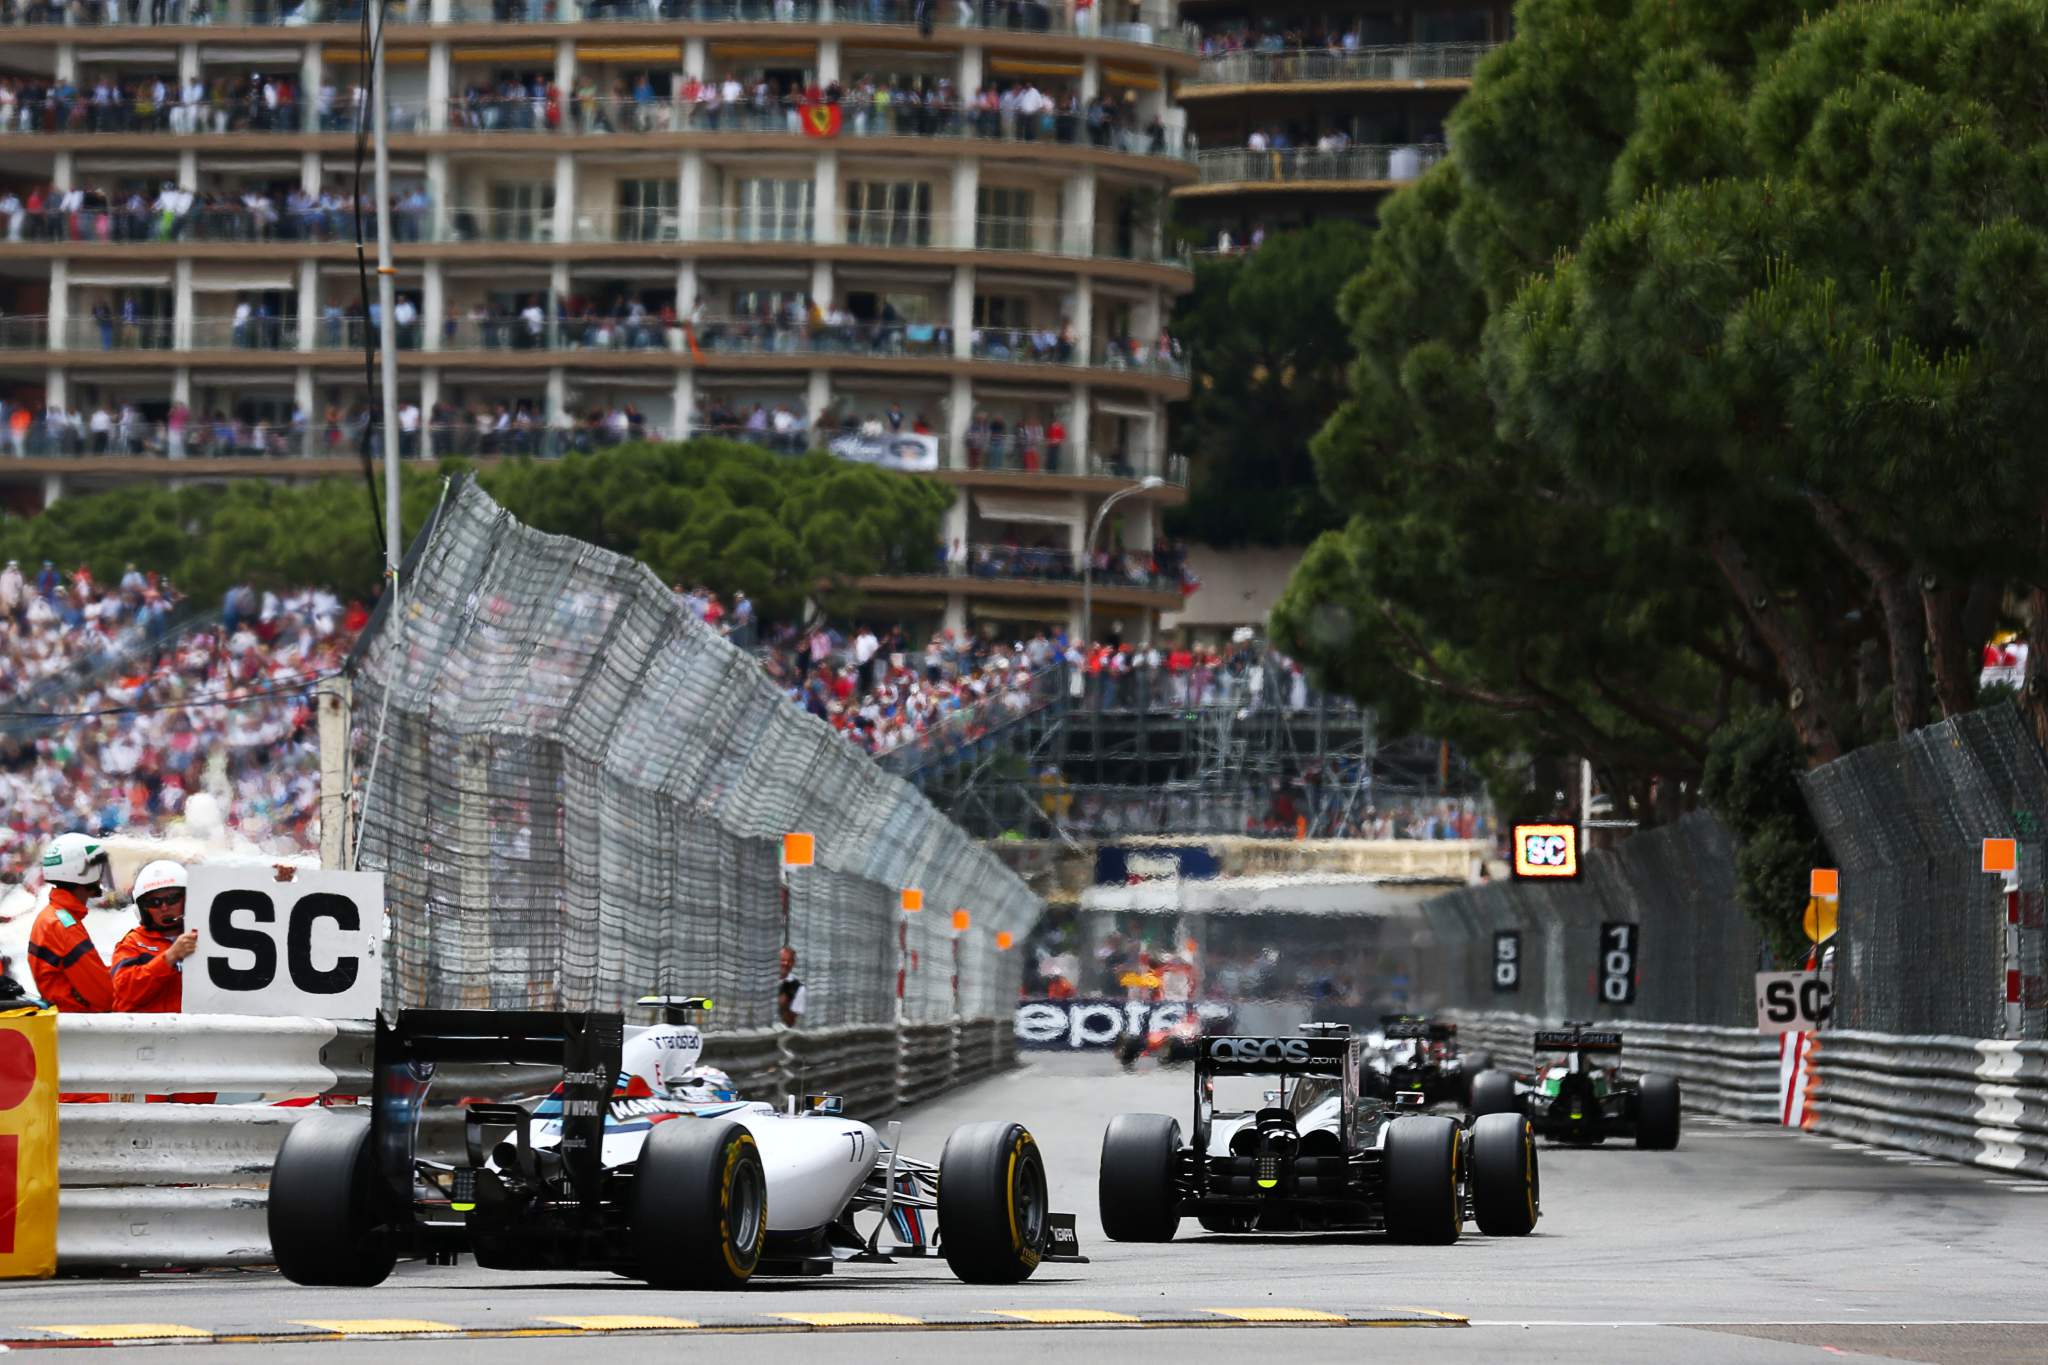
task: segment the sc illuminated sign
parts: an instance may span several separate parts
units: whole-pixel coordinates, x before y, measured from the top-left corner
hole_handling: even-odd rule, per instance
[[[1517,824],[1513,829],[1514,874],[1517,878],[1570,879],[1580,876],[1576,826],[1568,824]]]

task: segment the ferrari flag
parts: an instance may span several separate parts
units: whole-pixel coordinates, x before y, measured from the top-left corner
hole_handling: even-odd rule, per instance
[[[806,135],[817,138],[835,138],[842,130],[843,120],[841,108],[835,103],[812,103],[803,105],[801,110],[803,129]]]

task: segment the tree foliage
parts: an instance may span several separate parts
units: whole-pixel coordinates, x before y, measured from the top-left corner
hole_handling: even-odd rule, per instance
[[[552,461],[513,460],[483,473],[480,481],[510,511],[526,523],[640,557],[666,581],[699,583],[726,594],[745,590],[768,619],[794,619],[807,599],[841,612],[856,601],[855,578],[889,568],[927,565],[949,494],[927,481],[813,454],[793,460],[722,440],[699,440],[677,445],[624,447]],[[84,562],[101,581],[112,581],[128,562],[163,574],[200,601],[214,599],[238,582],[277,588],[318,584],[352,597],[370,597],[382,573],[369,494],[361,480],[336,478],[296,485],[247,480],[220,486],[135,485],[64,498],[38,517],[0,519],[0,559],[17,558],[31,573],[46,558],[68,570]],[[443,477],[465,467],[449,461],[439,471],[407,470],[401,491],[407,544],[439,499]]]
[[[1672,814],[1714,767],[1707,794],[1745,835],[1745,896],[1759,904],[1786,867],[1810,853],[1811,830],[1736,812],[1733,773],[1751,771],[1796,805],[1789,772],[1974,705],[1976,652],[2003,609],[2048,633],[2048,482],[2033,438],[2048,414],[2041,369],[2048,267],[2048,10],[2033,1],[1523,0],[1516,37],[1485,63],[1450,124],[1454,155],[1392,201],[1341,306],[1356,352],[1349,398],[1314,443],[1320,479],[1347,524],[1318,541],[1275,614],[1275,629],[1334,681],[1393,714],[1535,771],[1538,794],[1560,787],[1543,765],[1583,754],[1645,820]],[[1746,714],[1759,704],[1787,728],[1789,768],[1727,758],[1760,743]],[[2022,694],[2038,731],[2048,734],[2048,688],[2031,676]]]
[[[1250,254],[1206,262],[1197,267],[1195,289],[1176,311],[1174,326],[1195,360],[1192,396],[1175,416],[1176,438],[1186,449],[1199,452],[1188,503],[1168,523],[1174,532],[1212,545],[1299,545],[1339,523],[1316,482],[1308,440],[1346,393],[1348,341],[1333,282],[1349,278],[1365,265],[1369,230],[1350,221],[1326,220],[1306,229],[1278,235]]]
[[[844,614],[859,600],[854,579],[890,568],[928,568],[950,494],[934,482],[845,461],[817,452],[794,458],[766,454],[750,446],[713,439],[676,444],[631,446],[553,461],[518,461],[487,473],[483,483],[509,510],[534,527],[591,541],[645,560],[665,581],[701,584],[725,594],[745,590],[768,619],[798,619],[808,599],[832,614]]]

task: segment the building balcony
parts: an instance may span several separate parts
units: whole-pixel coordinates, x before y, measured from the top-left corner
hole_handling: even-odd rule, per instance
[[[880,28],[880,37],[901,42],[920,27],[947,46],[1070,43],[1130,44],[1178,57],[1192,54],[1196,35],[1166,4],[1144,3],[1130,22],[1099,23],[1100,5],[1078,12],[1068,0],[939,0],[921,25],[914,0],[495,0],[491,3],[412,3],[391,6],[392,30],[464,37],[517,37],[534,28],[556,31],[578,25],[604,26],[599,32],[635,37],[628,26],[643,25],[670,39],[698,36],[737,37],[742,25],[772,31],[758,36],[813,38]],[[59,6],[48,0],[13,0],[4,23],[26,39],[132,43],[160,34],[163,41],[268,39],[294,34],[310,41],[335,41],[355,34],[363,9],[348,0],[78,0]]]
[[[1199,154],[1199,184],[1177,187],[1171,192],[1176,199],[1255,192],[1374,193],[1394,189],[1411,182],[1449,153],[1441,144],[1348,146],[1340,149],[1239,149],[1204,151]]]
[[[298,479],[358,474],[366,419],[360,411],[342,422],[306,426],[193,417],[181,427],[109,415],[97,431],[93,418],[81,416],[77,427],[38,419],[0,432],[0,477],[58,475],[86,477],[264,477]],[[816,448],[856,462],[869,462],[877,444],[854,433],[701,425],[678,429],[635,423],[624,436],[608,424],[590,420],[492,422],[485,416],[426,425],[402,437],[400,455],[407,461],[457,457],[487,466],[507,458],[552,459],[614,447],[629,439],[660,442],[709,437],[738,441],[791,457]],[[895,466],[961,488],[1100,497],[1134,487],[1145,464],[1159,463],[1161,483],[1134,494],[1135,499],[1168,507],[1186,500],[1186,457],[1158,459],[1136,452],[1027,450],[1017,441],[976,447],[928,436],[919,443],[930,459]],[[982,574],[1059,581],[1072,576],[1071,565],[1036,559],[984,557],[979,561]]]
[[[457,204],[439,215],[423,208],[401,207],[394,216],[394,252],[397,260],[644,261],[716,257],[771,260],[913,261],[923,258],[948,264],[956,259],[1008,269],[1053,267],[1183,288],[1192,264],[1184,248],[1147,229],[1127,234],[1098,229],[1088,241],[1068,219],[983,217],[974,222],[971,235],[956,233],[956,224],[938,216],[847,212],[840,221],[840,241],[821,242],[811,213],[777,214],[735,207],[638,209],[625,207],[575,215],[567,239],[558,241],[552,212]],[[146,205],[135,209],[95,199],[77,213],[22,211],[15,220],[0,218],[0,259],[179,258],[267,262],[353,259],[354,213],[347,203],[275,206],[262,214],[225,196],[174,221]],[[365,240],[375,241],[375,217],[364,217]]]
[[[864,592],[883,596],[934,599],[961,593],[977,599],[996,598],[1020,602],[1079,603],[1084,591],[1079,572],[1048,577],[1025,572],[975,572],[970,565],[945,564],[924,572],[899,572],[860,577],[856,585]],[[1150,578],[1140,581],[1095,574],[1089,591],[1097,607],[1124,607],[1164,611],[1178,610],[1184,601],[1179,582]]]
[[[956,105],[895,114],[844,115],[831,137],[806,134],[800,109],[710,111],[666,101],[574,103],[553,125],[532,99],[453,100],[422,118],[419,109],[394,104],[390,121],[393,151],[504,150],[571,152],[685,150],[724,152],[828,150],[852,146],[888,153],[954,159],[963,147],[998,150],[1006,158],[1131,168],[1134,162],[1157,168],[1166,179],[1187,181],[1194,150],[1178,130],[1091,126],[1080,113],[1052,113],[1035,120],[1010,120]],[[357,114],[353,111],[321,112],[309,106],[251,107],[247,102],[168,104],[159,110],[126,103],[95,104],[85,95],[17,105],[10,128],[0,132],[0,148],[145,151],[158,147],[353,152]]]
[[[1357,48],[1326,48],[1238,51],[1202,57],[1199,73],[1181,89],[1180,100],[1215,99],[1253,92],[1274,93],[1269,86],[1290,92],[1311,85],[1319,93],[1468,89],[1477,64],[1498,44],[1441,43]]]
[[[624,369],[641,373],[693,368],[765,371],[937,372],[989,378],[1058,376],[1063,383],[1084,381],[1178,398],[1186,394],[1188,369],[1185,356],[1128,339],[1106,339],[1087,352],[1050,330],[975,329],[964,348],[945,324],[786,325],[752,318],[706,318],[669,324],[651,315],[633,323],[605,317],[549,318],[508,315],[450,318],[433,328],[416,321],[397,329],[402,363],[497,369]],[[40,354],[68,369],[195,364],[264,369],[353,362],[373,335],[362,317],[323,317],[309,324],[294,317],[195,317],[182,324],[172,318],[70,317],[54,328],[47,317],[0,317],[0,362]]]

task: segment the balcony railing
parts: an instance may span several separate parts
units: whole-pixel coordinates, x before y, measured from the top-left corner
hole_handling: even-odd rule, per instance
[[[1062,584],[1080,584],[1082,576],[1079,556],[1068,549],[977,544],[966,546],[961,557],[946,556],[924,572],[946,577]],[[1133,588],[1162,592],[1177,592],[1181,584],[1180,576],[1156,573],[1144,562],[1117,556],[1091,574],[1096,585]]]
[[[393,133],[433,132],[626,136],[659,133],[804,135],[806,114],[801,106],[711,108],[665,100],[572,100],[566,114],[533,97],[451,98],[441,128],[422,126],[420,109],[394,101],[389,108]],[[17,104],[12,119],[0,124],[0,136],[161,134],[166,135],[353,133],[359,114],[354,108],[323,110],[295,104],[270,108],[257,101],[168,102],[161,107],[127,98],[95,102],[89,89],[71,97],[48,96]],[[1179,128],[1136,129],[1105,123],[1091,124],[1083,111],[1052,111],[1036,117],[1011,117],[962,105],[905,105],[885,109],[819,106],[840,109],[839,128],[821,140],[901,137],[1089,146],[1136,155],[1188,159],[1193,150]]]
[[[446,126],[450,131],[524,133],[566,132],[585,136],[653,133],[804,134],[811,119],[819,129],[838,124],[831,133],[817,133],[818,139],[897,137],[938,138],[1091,146],[1139,155],[1183,157],[1189,154],[1180,130],[1162,128],[1155,132],[1090,121],[1083,109],[1050,109],[1034,116],[1009,115],[960,102],[940,105],[901,99],[882,104],[848,100],[835,105],[778,104],[768,107],[687,103],[675,98],[571,100],[566,111],[551,110],[545,102],[526,97],[453,97],[447,111]]]
[[[1449,152],[1441,144],[1407,144],[1403,145],[1361,145],[1326,151],[1313,148],[1256,150],[1240,149],[1201,152],[1198,158],[1201,184],[1348,182],[1404,182],[1414,180]]]
[[[1149,3],[1140,9],[1137,22],[1099,23],[1100,6],[1077,12],[1062,0],[948,0],[930,4],[922,20],[914,0],[579,0],[513,0],[449,5],[445,21],[436,21],[428,0],[413,0],[391,7],[392,24],[667,22],[758,24],[821,23],[922,27],[1096,37],[1185,51],[1194,48],[1193,28],[1176,22],[1169,6]],[[184,29],[242,25],[296,27],[312,24],[358,24],[362,7],[345,0],[83,0],[60,6],[51,0],[14,0],[0,16],[0,26],[52,24]]]
[[[353,134],[364,111],[348,106],[326,109],[294,102],[271,107],[259,100],[239,99],[189,102],[170,98],[160,105],[125,91],[117,98],[94,100],[94,88],[88,85],[69,96],[50,94],[17,101],[0,124],[0,145],[9,137],[27,135],[132,134],[197,135],[239,133],[299,134],[306,133]],[[418,132],[420,108],[393,101],[388,107],[392,132]]]
[[[76,427],[36,418],[21,428],[0,430],[0,450],[15,458],[151,457],[196,460],[234,458],[301,459],[351,457],[359,452],[366,420],[361,412],[344,421],[299,426],[283,421],[214,420],[195,414],[179,428],[166,423],[113,418],[102,431],[93,431],[86,418]],[[403,458],[530,455],[550,457],[617,446],[632,441],[677,441],[698,437],[719,437],[790,455],[828,448],[839,431],[816,432],[803,425],[782,433],[767,425],[693,423],[683,427],[630,423],[622,426],[572,417],[549,421],[533,414],[542,403],[536,396],[533,408],[500,417],[482,413],[401,433],[400,453]],[[1021,439],[998,437],[992,454],[987,442],[967,447],[964,466],[953,441],[932,436],[941,469],[1006,469],[1017,472],[1138,479],[1142,456],[1093,452],[1077,462],[1075,451],[1038,448],[1027,454]],[[1186,486],[1185,458],[1176,456],[1163,463],[1162,474],[1169,486]],[[1057,581],[1064,568],[1053,564],[1038,576]]]
[[[1470,79],[1479,62],[1498,45],[1488,44],[1445,43],[1355,48],[1253,49],[1205,56],[1192,85],[1316,82],[1392,82]]]
[[[539,313],[466,315],[458,304],[456,314],[435,321],[399,312],[395,326],[398,350],[416,352],[437,338],[439,352],[610,352],[663,351],[705,356],[853,356],[947,361],[957,358],[952,329],[945,324],[924,322],[789,323],[748,317],[708,317],[687,323],[654,315],[556,318]],[[71,316],[54,333],[43,317],[0,318],[0,350],[120,351],[185,349],[290,352],[300,349],[301,325],[296,317],[193,317],[182,331],[171,317],[122,321],[120,317]],[[1152,347],[1111,341],[1097,348],[1092,366],[1075,345],[1048,328],[1036,332],[978,329],[969,340],[971,359],[1023,366],[1186,377],[1185,360]],[[356,351],[375,336],[369,320],[363,316],[326,314],[311,323],[311,349]]]
[[[273,203],[259,210],[231,198],[200,204],[181,216],[158,210],[148,198],[133,204],[89,195],[87,207],[68,213],[52,208],[0,219],[0,245],[42,242],[118,246],[182,243],[348,243],[355,237],[354,211],[348,203]],[[690,241],[811,243],[816,236],[810,212],[773,213],[728,206],[693,210],[651,207],[576,215],[569,238],[573,243],[653,243]],[[1186,252],[1144,229],[1125,236],[1096,234],[1091,249],[1081,249],[1068,222],[1059,219],[986,217],[975,220],[973,250],[1187,265]],[[394,242],[555,243],[555,218],[551,210],[452,205],[438,229],[430,209],[407,199],[393,211]],[[953,224],[941,217],[879,211],[846,213],[840,220],[845,244],[955,250]],[[375,211],[364,208],[364,238],[376,239]]]

